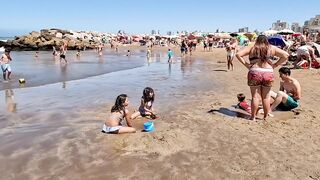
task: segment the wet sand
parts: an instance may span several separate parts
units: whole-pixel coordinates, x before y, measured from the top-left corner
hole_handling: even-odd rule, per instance
[[[159,48],[158,54],[148,62],[144,57],[136,61],[143,61],[143,66],[85,78],[41,86],[0,91],[0,106],[0,153],[0,172],[4,179],[167,179],[320,179],[319,127],[317,107],[319,89],[315,88],[319,85],[319,71],[295,70],[291,75],[301,81],[303,90],[301,107],[294,112],[275,112],[275,118],[271,118],[266,122],[262,121],[254,122],[247,119],[248,114],[233,107],[236,103],[236,93],[243,92],[250,98],[249,89],[246,84],[246,70],[236,61],[234,72],[226,72],[225,53],[224,49],[214,49],[214,52],[196,52],[193,57],[179,58],[170,66],[166,62],[165,48]],[[108,115],[116,96],[121,93],[128,93],[131,102],[130,107],[131,111],[138,107],[143,88],[147,86],[154,87],[156,94],[155,108],[159,111],[160,119],[154,121],[156,131],[151,133],[140,132],[122,135],[108,135],[100,132],[103,121]],[[148,120],[140,118],[135,121],[134,126],[142,131],[142,123]],[[277,78],[274,89],[279,87]],[[133,50],[140,52],[139,47]]]

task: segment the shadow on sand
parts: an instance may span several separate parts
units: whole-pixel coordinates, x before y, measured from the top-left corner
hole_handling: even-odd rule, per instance
[[[235,117],[244,118],[242,119],[250,120],[250,116],[251,117],[249,114],[239,111],[241,110],[237,111],[231,110],[227,108],[220,108],[218,109],[212,109],[206,112],[214,114],[216,114],[216,112],[226,115],[226,116]]]
[[[221,69],[216,69],[212,71],[223,72],[227,72],[227,70]]]

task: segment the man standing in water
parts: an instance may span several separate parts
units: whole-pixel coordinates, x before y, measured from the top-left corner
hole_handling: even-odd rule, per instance
[[[10,50],[5,50],[5,53],[1,55],[0,61],[1,67],[3,74],[3,78],[5,82],[7,79],[10,80],[11,68],[9,62],[13,60],[12,59],[10,55]]]
[[[65,55],[67,50],[67,46],[66,45],[62,45],[60,48],[60,63],[63,59],[65,62],[66,63],[67,63],[66,56],[67,55]]]

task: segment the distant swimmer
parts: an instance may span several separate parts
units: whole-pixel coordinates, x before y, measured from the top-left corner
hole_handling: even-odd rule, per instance
[[[131,56],[131,51],[129,50],[128,49],[126,57],[127,56]]]
[[[81,54],[80,55],[81,49],[80,45],[79,47],[78,45],[77,50],[76,57],[79,58],[80,58]]]

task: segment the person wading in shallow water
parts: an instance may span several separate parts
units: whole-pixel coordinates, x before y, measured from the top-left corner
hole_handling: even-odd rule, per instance
[[[67,55],[65,55],[67,50],[67,46],[66,43],[60,47],[60,63],[63,59],[65,62],[66,63],[67,63],[66,56]]]
[[[5,53],[1,55],[0,61],[1,67],[3,73],[3,77],[4,81],[9,80],[10,80],[11,70],[10,64],[9,64],[12,59],[10,55],[10,50],[5,50]]]

